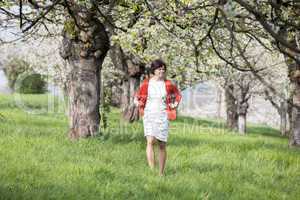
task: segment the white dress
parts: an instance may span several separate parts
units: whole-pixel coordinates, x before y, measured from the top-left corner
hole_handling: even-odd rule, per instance
[[[163,81],[158,81],[150,79],[149,82],[147,99],[144,111],[143,121],[144,129],[144,135],[147,136],[153,136],[157,139],[164,142],[167,142],[168,132],[168,128],[169,122],[167,117],[166,106],[166,89],[165,82]]]

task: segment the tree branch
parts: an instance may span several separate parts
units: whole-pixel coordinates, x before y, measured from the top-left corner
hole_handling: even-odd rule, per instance
[[[300,53],[300,49],[293,46],[294,45],[290,43],[283,38],[274,31],[268,23],[263,14],[257,11],[257,9],[256,9],[246,2],[242,0],[233,0],[236,2],[244,8],[249,12],[253,14],[258,21],[263,27],[273,38],[284,46],[297,53]]]
[[[27,31],[33,27],[34,26],[49,13],[61,0],[55,0],[50,6],[46,8],[45,12],[41,13],[29,26],[22,30],[23,33]]]

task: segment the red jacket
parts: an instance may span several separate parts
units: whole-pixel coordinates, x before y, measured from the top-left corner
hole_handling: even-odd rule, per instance
[[[175,101],[179,104],[180,101],[182,96],[181,95],[177,87],[169,80],[165,80],[166,91],[167,93],[166,97],[167,111],[169,119],[174,119],[176,118],[176,109],[171,109],[170,104],[170,103],[174,103]],[[144,113],[144,109],[146,104],[148,93],[148,89],[149,79],[145,79],[138,90],[135,95],[137,98],[139,102],[139,107],[140,115],[142,116]],[[170,117],[170,115],[175,115],[175,116]]]

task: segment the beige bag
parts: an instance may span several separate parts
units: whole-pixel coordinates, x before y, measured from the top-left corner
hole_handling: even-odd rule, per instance
[[[139,119],[139,110],[138,106],[137,106],[134,104],[130,104],[130,105],[126,107],[123,113],[123,118],[130,123],[135,122],[133,121],[138,121]]]

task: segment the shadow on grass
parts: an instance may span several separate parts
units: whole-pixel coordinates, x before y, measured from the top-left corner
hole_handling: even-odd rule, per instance
[[[206,127],[217,128],[225,128],[226,126],[226,125],[223,121],[219,120],[209,120],[197,118],[195,118],[184,116],[180,116],[173,122],[178,123],[182,123],[190,125],[198,125]]]
[[[297,149],[293,150],[288,146],[288,142],[287,141],[285,146],[285,144],[270,143],[266,143],[265,141],[258,140],[252,141],[254,140],[244,140],[244,138],[244,136],[235,136],[238,137],[242,137],[243,139],[243,140],[235,140],[237,139],[229,140],[224,140],[216,138],[209,139],[207,138],[191,138],[183,136],[176,135],[175,137],[171,138],[172,139],[168,142],[168,146],[177,146],[175,147],[183,146],[187,147],[193,150],[193,148],[201,148],[201,146],[206,147],[223,152],[247,153],[248,151],[255,150],[259,151],[259,149],[268,149],[274,151],[279,151],[289,153],[292,151],[298,155],[300,151],[300,149]]]
[[[284,152],[291,152],[290,148],[288,146],[288,142],[286,145],[267,143],[263,141],[258,140],[252,141],[254,140],[239,140],[233,139],[232,141],[228,140],[224,140],[216,138],[209,139],[207,138],[192,138],[184,136],[176,135],[172,135],[167,144],[167,145],[171,147],[186,147],[191,149],[195,148],[208,147],[215,150],[222,152],[231,152],[240,153],[247,152],[252,150],[267,149],[279,151]],[[146,143],[142,132],[137,134],[114,134],[106,137],[106,139],[114,144],[121,144],[138,143],[141,145],[141,149],[145,147]],[[244,139],[244,136],[234,136],[236,137],[240,137]],[[294,151],[299,152],[300,151]],[[214,136],[217,137],[219,136]]]
[[[248,134],[250,135],[254,134],[255,135],[267,136],[272,137],[283,138],[287,138],[287,136],[282,136],[280,133],[280,131],[274,128],[265,126],[249,126],[247,129]]]
[[[227,132],[232,132],[231,130],[226,128],[226,123],[220,120],[212,120],[192,118],[192,117],[181,116],[174,122],[185,123],[186,123],[190,125],[197,125],[210,128],[219,128],[229,131]],[[280,131],[274,128],[266,126],[254,125],[252,125],[247,127],[247,135],[251,136],[252,135],[257,135],[273,137],[280,138],[287,138],[287,136],[282,136],[280,133]]]
[[[26,180],[23,182],[11,182],[7,184],[4,182],[0,182],[0,199],[6,200],[13,199],[167,199],[171,197],[174,199],[194,199],[195,196],[192,189],[188,185],[182,186],[181,184],[171,185],[166,181],[159,177],[152,177],[157,176],[150,173],[146,176],[143,174],[137,174],[134,176],[126,175],[96,166],[94,173],[85,175],[78,176],[70,182],[72,179],[66,180],[67,184],[51,179],[44,181],[38,177],[35,177],[35,181],[30,180]],[[72,173],[68,173],[69,177],[73,175]],[[26,174],[24,177],[27,178]]]
[[[170,128],[180,129],[185,128],[193,128],[194,125],[201,128],[194,130],[201,130],[192,133],[194,136],[199,134],[206,133],[211,133],[206,130],[212,131],[212,141],[205,138],[194,138],[187,135],[178,133],[174,135],[172,135],[173,130],[170,130],[170,135],[168,145],[183,146],[198,146],[198,145],[210,143],[217,146],[230,145],[236,146],[250,150],[253,148],[259,148],[261,144],[265,146],[267,145],[271,148],[276,148],[276,145],[272,145],[257,141],[255,145],[251,144],[254,141],[247,140],[248,145],[244,142],[236,142],[236,139],[232,142],[215,139],[213,138],[218,138],[220,134],[223,135],[230,135],[233,137],[243,137],[243,139],[250,137],[264,136],[276,138],[286,138],[285,136],[281,136],[279,131],[273,128],[265,126],[249,126],[247,129],[248,132],[246,136],[239,136],[239,134],[231,131],[225,127],[225,122],[215,120],[199,119],[191,118],[193,117],[179,116],[176,121],[171,122]],[[139,121],[139,123],[129,124],[125,125],[125,130],[123,126],[123,132],[117,128],[106,137],[114,143],[122,144],[120,143],[139,142],[144,143],[145,139],[143,133],[142,125]],[[224,130],[224,131],[217,133],[220,130]],[[187,127],[182,126],[184,123]]]
[[[141,144],[145,143],[145,140],[143,131],[137,129],[133,130],[126,130],[128,129],[120,131],[118,130],[112,131],[114,130],[107,130],[102,132],[96,137],[99,141],[106,142],[106,141],[111,142],[115,144],[120,144],[137,143],[141,143]]]

